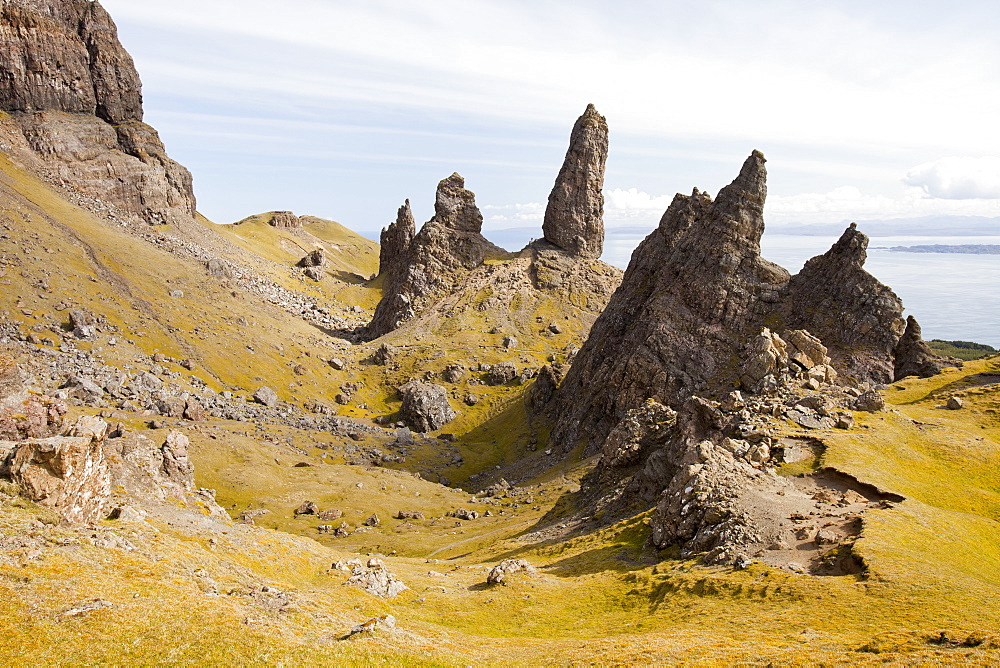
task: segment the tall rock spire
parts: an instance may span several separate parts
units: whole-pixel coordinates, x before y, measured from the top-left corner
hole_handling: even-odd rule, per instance
[[[605,119],[591,103],[576,123],[571,133],[570,144],[561,169],[548,199],[543,225],[544,239],[564,250],[586,257],[599,257],[603,250],[604,235],[603,212],[604,201],[602,192],[606,160],[608,152],[608,127]]]
[[[381,231],[380,242],[379,275],[383,277],[383,291],[392,290],[405,272],[408,262],[409,246],[415,234],[415,223],[410,206],[409,198],[398,210],[396,220]]]

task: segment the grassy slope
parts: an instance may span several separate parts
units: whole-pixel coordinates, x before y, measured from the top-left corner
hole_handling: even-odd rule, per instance
[[[458,527],[442,513],[468,504],[468,497],[400,472],[323,463],[333,437],[219,422],[190,430],[199,484],[218,488],[220,502],[233,511],[262,506],[273,510],[260,524],[317,537],[319,541],[264,530],[232,526],[219,535],[190,525],[101,523],[98,532],[116,531],[139,547],[132,551],[92,547],[86,532],[52,529],[42,550],[11,548],[0,570],[0,654],[6,661],[51,664],[85,651],[91,663],[484,663],[733,661],[863,663],[877,651],[906,651],[905,661],[1000,661],[995,648],[937,648],[925,642],[945,629],[958,641],[975,632],[999,646],[1000,556],[998,513],[1000,394],[992,384],[1000,366],[996,357],[932,379],[902,381],[886,393],[894,412],[859,417],[859,428],[828,437],[823,462],[908,499],[899,506],[870,514],[856,549],[866,560],[872,578],[807,578],[755,567],[739,573],[682,562],[662,561],[642,549],[647,530],[642,518],[561,544],[526,544],[516,538],[574,486],[579,471],[551,477],[532,504]],[[134,343],[98,351],[109,360],[125,362],[158,349],[178,357],[197,357],[209,383],[252,387],[258,378],[280,378],[277,389],[287,396],[328,395],[342,381],[363,376],[375,411],[391,407],[389,387],[458,356],[440,347],[446,341],[469,359],[490,363],[510,357],[483,340],[478,311],[464,308],[459,322],[429,321],[397,369],[359,364],[370,345],[347,351],[349,370],[336,374],[315,359],[315,334],[281,312],[206,280],[202,269],[108,228],[7,163],[0,163],[11,197],[2,212],[15,220],[18,239],[32,246],[25,265],[4,270],[3,307],[47,328],[62,318],[50,305],[65,295],[114,321]],[[461,434],[468,473],[494,461],[525,456],[529,437],[517,386],[490,389],[469,383],[470,374],[453,392],[481,391],[486,400],[447,428]],[[390,566],[412,589],[393,601],[378,600],[343,584],[346,575],[325,573],[334,559],[375,550],[391,553]],[[293,519],[289,511],[306,499],[342,509],[350,525],[374,512],[387,516],[400,509],[423,510],[429,518],[406,527],[389,519],[372,531],[337,540],[315,534],[315,520]],[[536,364],[572,343],[571,335],[545,336],[541,330],[557,311],[546,303],[528,308],[520,322],[528,333],[520,364]],[[537,577],[515,577],[509,587],[485,588],[483,568],[506,556],[525,557],[543,569]],[[42,530],[30,522],[52,518],[30,504],[9,502],[0,507],[0,534],[27,537]],[[403,631],[345,643],[331,640],[367,617],[388,612],[398,616]],[[296,609],[279,613],[254,604],[246,593],[264,583],[292,593]],[[99,596],[116,607],[66,619],[61,612]],[[45,276],[51,293],[35,288],[44,266],[30,258],[58,256],[60,269]],[[242,313],[256,323],[231,346],[233,321]],[[175,288],[200,291],[199,299],[172,301],[163,294]],[[967,401],[961,412],[937,408],[953,393]],[[310,366],[308,377],[291,376],[292,361]],[[242,365],[248,340],[255,348],[253,367]],[[219,595],[211,593],[200,570],[217,583]],[[423,557],[436,553],[450,561],[428,564]]]

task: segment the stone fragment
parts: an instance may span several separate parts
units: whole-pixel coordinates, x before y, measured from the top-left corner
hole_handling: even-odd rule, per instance
[[[296,266],[303,268],[313,268],[324,267],[327,263],[324,252],[321,248],[316,248],[299,260]]]
[[[946,405],[948,409],[953,410],[959,410],[964,407],[964,403],[960,397],[952,395],[948,399]]]
[[[405,511],[401,510],[397,512],[396,518],[401,520],[418,519],[424,519],[424,514],[419,511]]]
[[[505,361],[490,366],[486,374],[484,379],[487,384],[495,386],[507,384],[514,379],[518,375],[516,366],[510,361]]]
[[[294,512],[294,516],[313,515],[318,515],[319,509],[316,503],[311,501],[304,501]]]
[[[373,514],[361,524],[364,526],[374,527],[380,525],[380,520],[377,514]]]

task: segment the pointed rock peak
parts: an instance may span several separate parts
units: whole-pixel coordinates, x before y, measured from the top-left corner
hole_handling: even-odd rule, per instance
[[[404,273],[409,261],[408,252],[410,244],[415,234],[415,224],[408,198],[398,210],[396,220],[387,227],[382,230],[380,237],[380,253],[379,274],[387,277],[386,282],[391,283]]]
[[[434,221],[454,230],[481,233],[483,221],[482,215],[475,203],[475,196],[472,191],[465,189],[465,179],[456,172],[439,182],[436,194]]]
[[[403,231],[408,231],[410,238],[415,231],[415,223],[411,208],[409,199],[406,199],[403,205],[398,208],[396,220],[394,224]]]
[[[766,178],[765,157],[760,151],[754,150],[744,163],[739,175],[734,181],[719,192],[716,202],[717,209],[720,213],[730,216],[740,222],[754,222],[760,227],[756,235],[758,239],[763,230],[763,209],[766,197]]]
[[[591,103],[576,122],[571,134],[569,146],[562,166],[549,197],[544,219],[543,230],[545,240],[564,250],[586,257],[599,257],[603,250],[604,235],[603,212],[603,182],[608,149],[608,127],[605,119]]]
[[[857,224],[852,222],[839,239],[825,255],[839,258],[843,261],[859,267],[864,265],[867,257],[868,237],[857,229]]]

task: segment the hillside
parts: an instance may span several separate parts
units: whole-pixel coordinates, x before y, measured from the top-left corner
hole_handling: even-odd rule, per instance
[[[944,356],[976,344],[929,345],[895,293],[864,270],[868,239],[855,224],[795,276],[759,256],[767,187],[764,155],[755,150],[716,199],[698,190],[676,197],[624,273],[601,262],[607,123],[591,104],[577,120],[547,204],[541,238],[513,254],[487,240],[474,193],[457,172],[437,184],[434,216],[418,229],[407,200],[375,244],[335,221],[275,209],[221,226],[197,214],[191,179],[143,122],[138,76],[101,5],[83,0],[13,0],[0,8],[0,41],[15,55],[0,81],[0,494],[0,664],[465,665],[637,664],[752,665],[998,664],[1000,653],[1000,355],[964,361]]]

